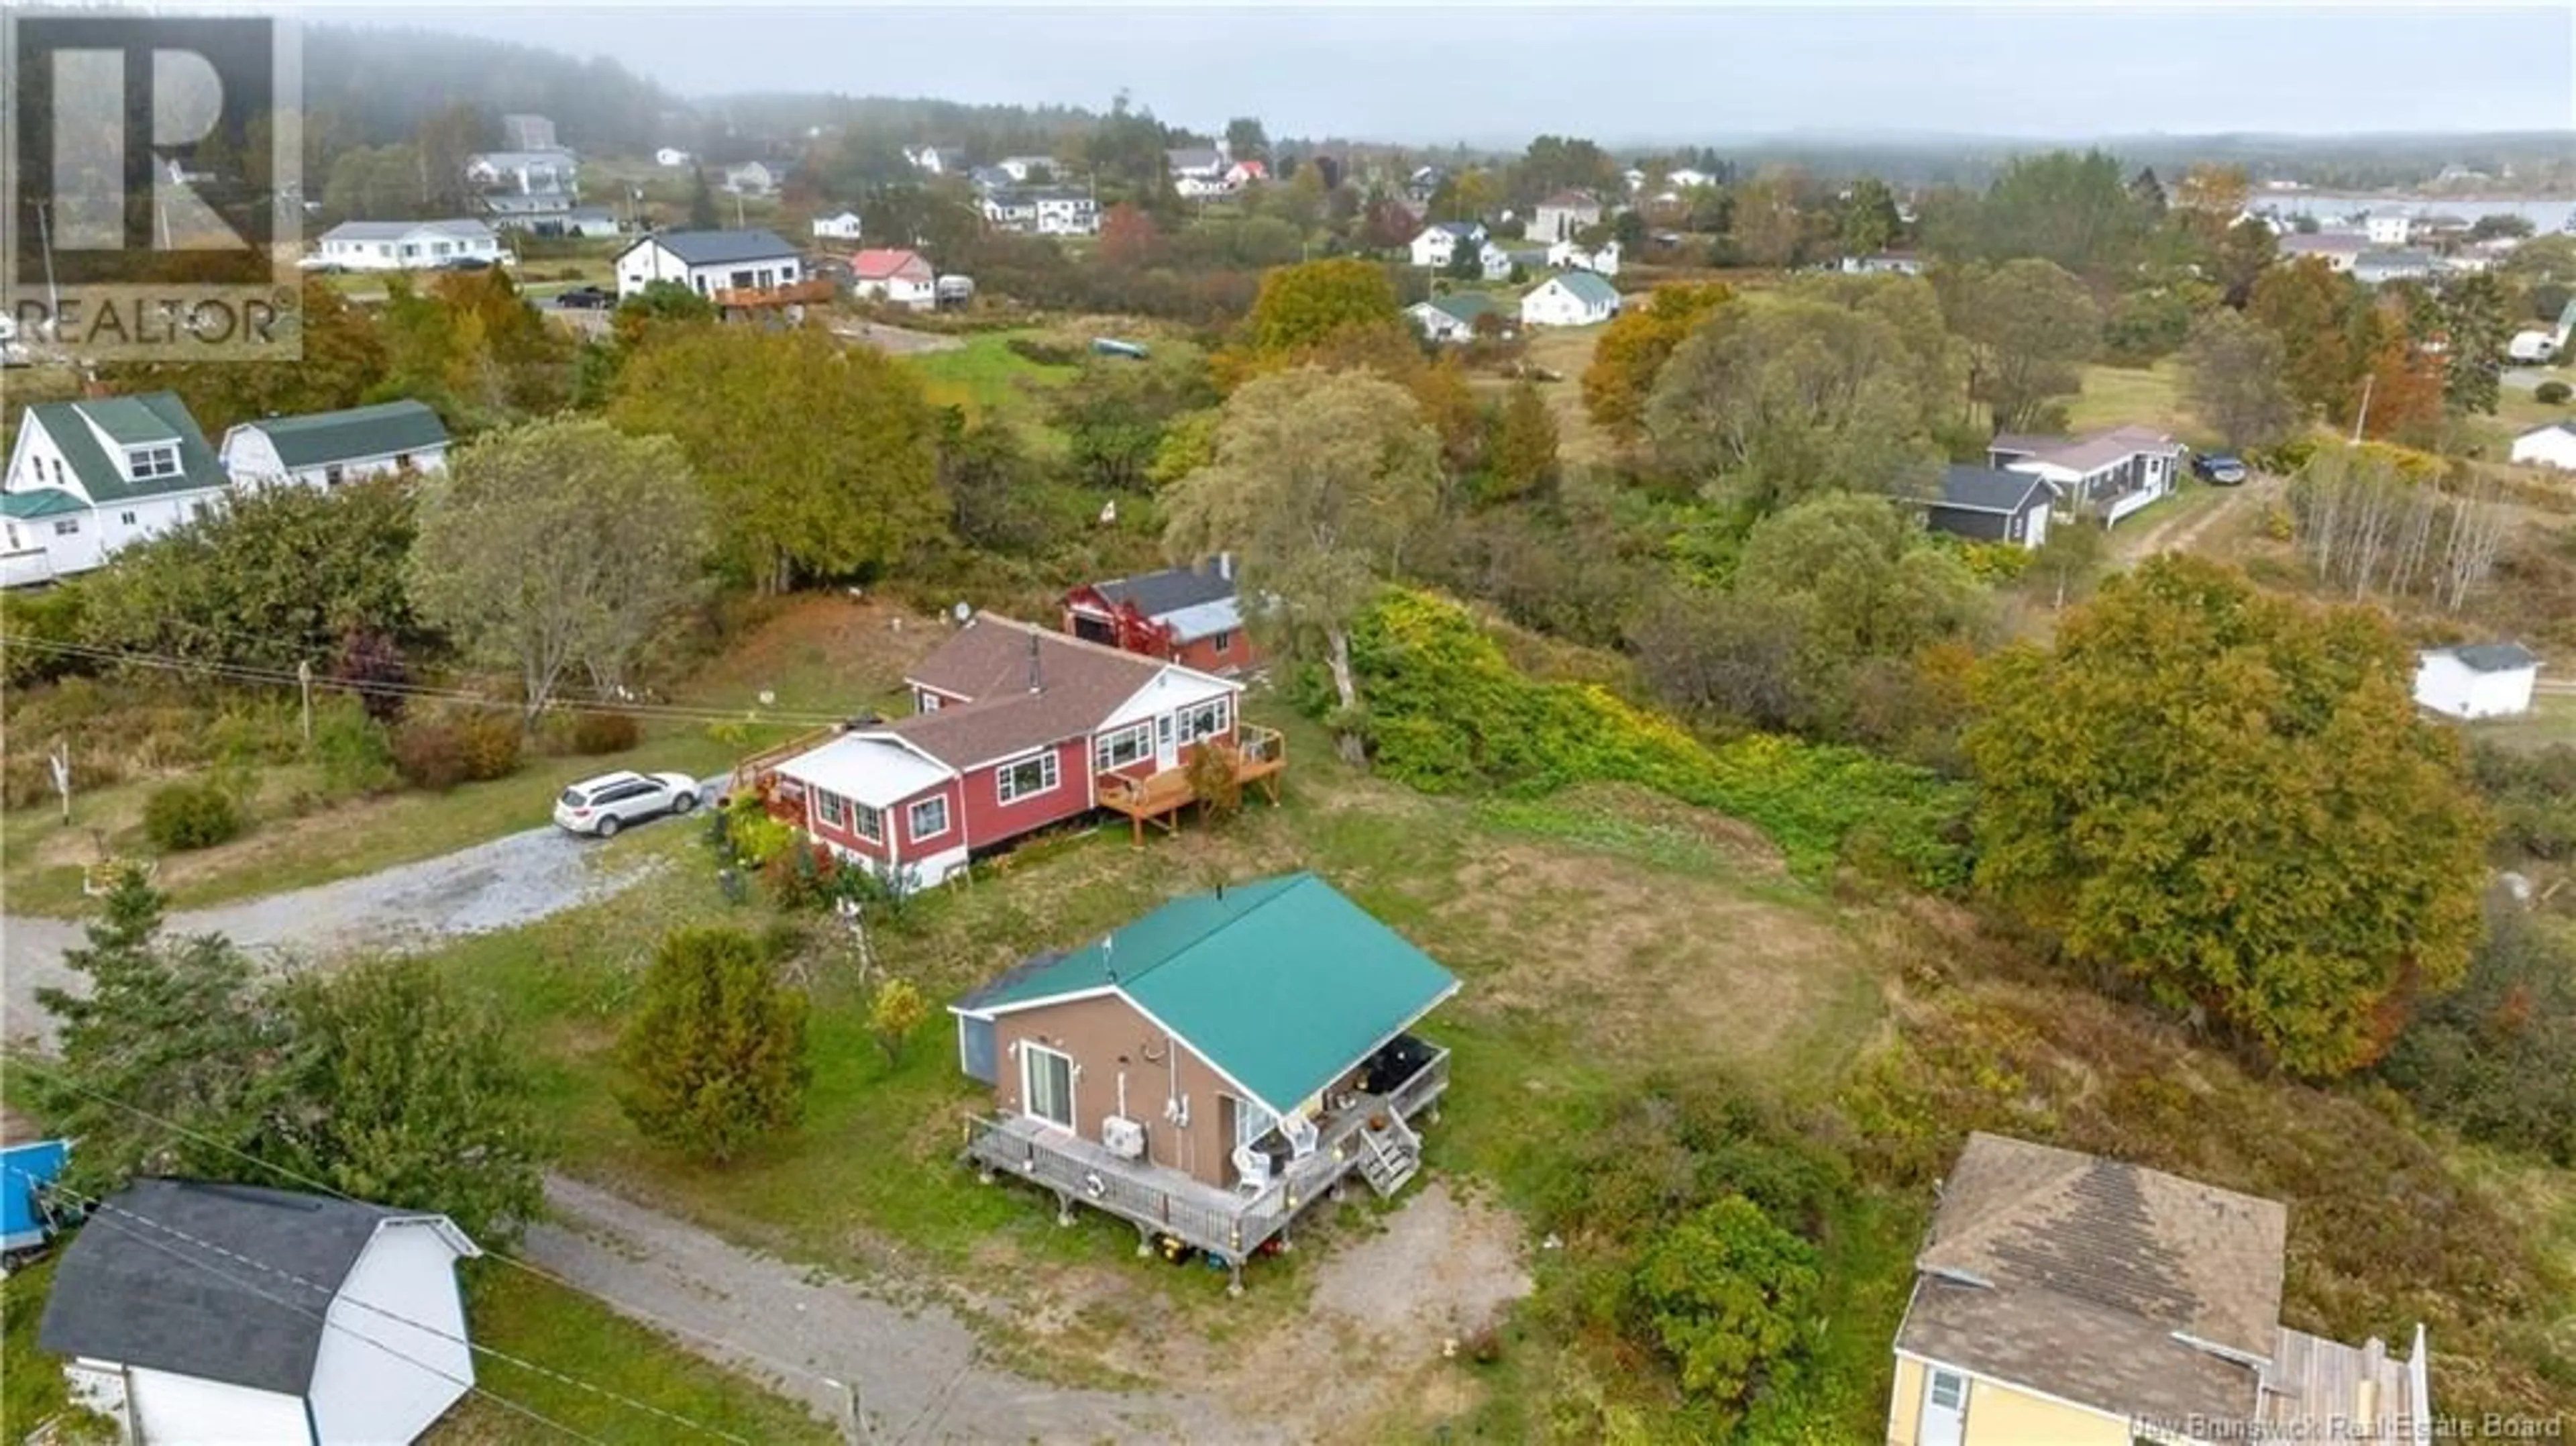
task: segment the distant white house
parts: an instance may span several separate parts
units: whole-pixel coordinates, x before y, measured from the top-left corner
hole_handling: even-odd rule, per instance
[[[179,526],[219,502],[230,481],[198,425],[174,393],[162,392],[30,405],[21,417],[0,489],[0,587],[40,583],[102,567],[118,550]]]
[[[1897,252],[1881,252],[1868,255],[1841,257],[1836,268],[1844,274],[1917,276],[1923,274],[1925,267],[1920,257],[1911,253]]]
[[[779,185],[781,178],[777,171],[763,161],[751,161],[726,168],[722,188],[729,193],[747,196],[765,196],[771,194]]]
[[[1430,269],[1444,269],[1452,263],[1458,246],[1480,247],[1485,241],[1487,233],[1482,225],[1469,222],[1435,222],[1425,227],[1409,244],[1411,261],[1415,266]]]
[[[482,1253],[446,1216],[249,1186],[145,1177],[101,1201],[61,1256],[36,1336],[41,1350],[61,1358],[74,1401],[110,1418],[126,1441],[295,1442],[321,1446],[403,1446],[418,1439],[475,1385],[474,1360],[454,1262]]]
[[[1477,322],[1483,318],[1501,314],[1491,297],[1481,292],[1458,292],[1435,297],[1407,308],[1407,317],[1428,340],[1448,344],[1462,344],[1473,339]]]
[[[537,149],[480,153],[467,158],[466,178],[476,185],[519,195],[572,195],[577,193],[578,159],[571,151],[560,148]]]
[[[2428,279],[2441,269],[2439,261],[2432,253],[2415,250],[2364,250],[2354,258],[2351,273],[2355,279],[2367,285],[2379,285],[2394,281]]]
[[[1022,155],[1005,157],[996,163],[996,168],[1002,172],[1015,184],[1025,184],[1040,175],[1052,177],[1058,169],[1058,164],[1052,156]]]
[[[2576,472],[2576,420],[2561,420],[2527,431],[2516,438],[2511,446],[2510,459],[2514,464],[2544,466]]]
[[[353,271],[395,271],[433,268],[471,259],[499,265],[505,255],[493,227],[477,219],[452,219],[431,221],[348,221],[332,228],[319,239],[315,259],[321,263]]]
[[[620,298],[635,296],[655,281],[674,281],[710,298],[725,289],[761,289],[791,285],[807,276],[799,250],[769,230],[680,231],[642,238],[620,253],[615,264]]]
[[[1514,280],[1514,271],[1517,267],[1524,277],[1548,267],[1548,248],[1532,245],[1508,247],[1489,239],[1479,249],[1479,266],[1481,278],[1489,282],[1504,282]]]
[[[1601,222],[1606,214],[1601,199],[1588,191],[1566,190],[1551,195],[1535,207],[1526,234],[1533,241],[1544,243],[1572,239],[1580,232]]]
[[[1609,281],[1591,273],[1576,271],[1554,276],[1521,298],[1520,317],[1525,326],[1583,326],[1606,322],[1619,313],[1621,296]]]
[[[2278,255],[2286,262],[2313,256],[2322,260],[2332,271],[2349,274],[2368,243],[2363,235],[2346,232],[2321,232],[2313,234],[2293,234],[2279,238],[2277,245]]]
[[[2400,213],[2387,215],[2372,215],[2365,220],[2364,231],[2370,245],[2381,247],[2404,247],[2413,233],[2413,220],[2409,215]]]
[[[589,238],[613,237],[619,235],[624,229],[614,211],[604,207],[576,207],[567,212],[558,224],[560,235]]]
[[[811,234],[817,239],[854,241],[862,237],[862,218],[855,210],[845,210],[834,214],[816,218],[811,225]]]
[[[1551,269],[1589,271],[1602,276],[1616,276],[1620,268],[1621,248],[1616,240],[1607,241],[1598,249],[1586,249],[1573,240],[1555,242],[1546,249],[1546,263]]]
[[[937,302],[937,276],[928,260],[910,249],[865,249],[852,258],[853,295],[917,309],[931,309]]]
[[[1100,222],[1097,200],[1088,188],[1069,186],[1015,186],[992,189],[985,194],[980,205],[985,219],[996,228],[1023,234],[1065,236],[1097,234]]]
[[[2422,652],[2414,682],[2414,699],[2420,706],[2443,715],[2466,720],[2520,715],[2531,708],[2540,659],[2517,642],[2456,647]]]
[[[442,470],[450,436],[435,411],[419,401],[403,400],[337,411],[290,417],[273,417],[235,425],[225,434],[218,457],[234,485],[246,487],[287,483],[326,488],[407,469],[425,472]]]
[[[929,175],[945,175],[957,173],[967,169],[964,153],[958,149],[925,145],[904,148],[905,158],[917,169]]]
[[[667,168],[676,168],[690,165],[693,159],[691,152],[678,148],[665,146],[658,149],[655,153],[656,165]]]

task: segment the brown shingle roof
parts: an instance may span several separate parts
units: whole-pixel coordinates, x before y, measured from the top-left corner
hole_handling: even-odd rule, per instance
[[[2257,1380],[2252,1369],[2176,1339],[2179,1335],[2260,1361],[2277,1347],[2286,1227],[2284,1206],[2156,1171],[1980,1132],[1971,1136],[1952,1172],[1917,1266],[1922,1275],[1898,1345],[1908,1351],[2117,1413],[2154,1411],[2251,1413]]]
[[[969,702],[902,720],[886,729],[953,767],[966,768],[1085,734],[1157,677],[1166,665],[1154,659],[1109,648],[992,614],[981,614],[920,662],[907,681]]]

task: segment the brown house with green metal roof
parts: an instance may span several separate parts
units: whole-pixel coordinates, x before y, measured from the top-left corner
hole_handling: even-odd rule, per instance
[[[1411,1033],[1459,984],[1449,972],[1312,873],[1297,873],[1185,896],[1078,948],[1035,956],[954,1004],[962,1069],[993,1088],[993,1114],[969,1121],[965,1154],[989,1178],[1009,1173],[1038,1183],[1056,1196],[1064,1219],[1080,1204],[1119,1216],[1139,1229],[1141,1250],[1200,1249],[1233,1269],[1284,1236],[1296,1216],[1357,1173],[1379,1195],[1393,1195],[1419,1170],[1421,1141],[1411,1122],[1435,1109],[1448,1084],[1448,1054]]]
[[[0,586],[29,585],[96,569],[124,547],[171,529],[215,504],[230,482],[194,419],[174,394],[166,392],[38,404],[25,409],[0,485]]]

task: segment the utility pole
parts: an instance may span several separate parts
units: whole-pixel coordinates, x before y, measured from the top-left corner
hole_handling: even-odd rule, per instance
[[[297,676],[301,697],[301,734],[304,745],[309,748],[313,742],[312,671],[309,659],[299,659],[297,666]]]
[[[62,822],[67,826],[71,820],[72,785],[67,741],[59,738],[48,759],[53,783],[60,797]]]

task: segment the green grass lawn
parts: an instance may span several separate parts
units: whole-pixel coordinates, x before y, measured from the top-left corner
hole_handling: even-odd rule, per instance
[[[2559,744],[2576,745],[2576,694],[2557,692],[2536,692],[2530,712],[2517,717],[2487,720],[2461,725],[2470,739],[2494,742],[2514,749],[2537,750]]]
[[[2204,438],[2204,430],[2182,405],[2178,363],[2169,358],[2146,370],[2093,364],[2084,368],[2082,392],[2069,407],[2069,423],[2075,431],[2084,432],[2130,424],[2151,427],[2194,442]]]
[[[824,1445],[843,1441],[840,1432],[761,1384],[707,1362],[646,1326],[630,1321],[588,1296],[520,1271],[488,1262],[469,1266],[468,1314],[471,1337],[480,1345],[600,1388],[591,1392],[485,1352],[475,1356],[477,1386],[594,1438],[624,1443],[694,1446],[709,1439],[707,1434],[609,1397],[605,1391],[752,1442]],[[483,1395],[459,1402],[425,1439],[429,1446],[486,1446],[563,1438]]]
[[[933,404],[963,406],[974,419],[996,419],[1014,424],[1031,443],[1061,448],[1062,438],[1045,422],[1046,390],[1071,382],[1081,371],[1081,365],[1054,365],[1035,362],[1009,349],[1013,339],[1041,339],[1062,344],[1065,339],[1040,330],[972,333],[958,349],[910,354],[903,360],[923,378]]]

